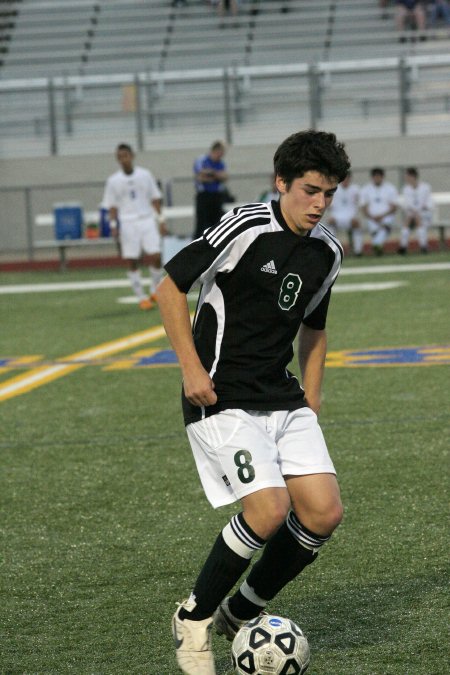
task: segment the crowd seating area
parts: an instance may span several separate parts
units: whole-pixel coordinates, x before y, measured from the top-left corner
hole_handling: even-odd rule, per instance
[[[119,133],[134,139],[141,150],[145,145],[164,148],[198,144],[203,134],[231,137],[226,124],[233,124],[233,142],[259,142],[275,124],[281,134],[297,123],[310,124],[312,119],[332,123],[337,132],[347,136],[377,133],[374,117],[378,120],[379,133],[398,133],[401,92],[398,65],[330,73],[333,66],[344,61],[358,62],[389,57],[427,58],[426,70],[415,66],[408,70],[409,111],[415,114],[408,127],[416,134],[449,128],[450,96],[448,89],[450,62],[440,57],[450,54],[450,28],[440,25],[428,29],[420,37],[413,29],[402,35],[395,28],[393,1],[383,12],[377,0],[242,0],[238,15],[220,17],[208,0],[100,0],[12,0],[6,2],[0,39],[0,154],[13,156],[104,151]],[[224,125],[227,92],[223,81],[223,68],[232,68],[227,121]],[[307,67],[319,64],[331,67],[313,82]],[[140,72],[143,85],[136,88],[133,77]],[[78,82],[67,81],[73,75]]]
[[[171,70],[238,65],[257,65],[322,60],[363,58],[415,53],[426,54],[449,52],[449,27],[435,27],[427,30],[426,40],[414,40],[413,31],[407,40],[401,41],[395,27],[392,5],[384,19],[377,0],[243,0],[238,17],[226,16],[221,19],[207,0],[187,0],[187,5],[175,6],[172,0],[79,0],[72,2],[61,0],[13,0],[1,4],[6,7],[3,13],[0,78],[8,79],[84,74],[99,74],[157,70]]]

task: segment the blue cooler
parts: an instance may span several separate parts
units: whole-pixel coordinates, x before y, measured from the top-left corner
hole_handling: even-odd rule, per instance
[[[57,240],[70,239],[78,239],[82,237],[83,214],[81,205],[76,203],[71,204],[65,203],[63,204],[55,204],[54,207],[55,231],[55,236]]]
[[[109,210],[101,206],[99,212],[99,217],[100,231],[99,233],[100,237],[110,237],[111,233],[109,221],[109,215],[108,217]]]

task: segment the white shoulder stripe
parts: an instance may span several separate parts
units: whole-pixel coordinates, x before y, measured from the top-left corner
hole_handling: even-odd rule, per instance
[[[237,208],[236,214],[232,211],[227,212],[222,218],[219,224],[211,230],[206,233],[206,238],[211,245],[216,246],[223,237],[229,234],[238,226],[246,223],[247,221],[249,224],[252,219],[266,216],[269,220],[271,215],[266,205],[260,204],[252,204]]]
[[[237,229],[248,223],[250,227],[252,221],[256,220],[255,214],[250,214],[246,217],[241,217],[237,219],[230,221],[227,226],[214,231],[214,235],[209,239],[209,243],[213,246],[217,247]],[[271,220],[268,218],[268,224]],[[258,220],[258,226],[260,223]]]
[[[334,244],[341,252],[342,257],[343,255],[343,249],[339,239],[335,236],[333,232],[320,222],[319,222],[316,228],[312,231],[311,236],[321,239],[328,243],[327,240],[330,239]],[[315,231],[318,227],[318,231],[316,233]]]

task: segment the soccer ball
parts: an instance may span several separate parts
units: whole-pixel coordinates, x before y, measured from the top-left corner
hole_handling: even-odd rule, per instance
[[[243,625],[234,638],[232,645],[232,658],[235,675],[300,675],[307,670],[310,659],[310,652],[308,642],[301,629],[291,619],[270,615],[261,615]]]

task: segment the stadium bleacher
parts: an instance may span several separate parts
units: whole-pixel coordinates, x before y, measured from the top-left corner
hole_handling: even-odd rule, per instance
[[[417,40],[413,31],[406,42],[400,41],[390,5],[388,18],[383,18],[376,0],[245,0],[237,17],[220,18],[206,0],[190,0],[186,6],[173,7],[171,0],[79,0],[75,3],[59,0],[23,0],[9,3],[15,16],[2,47],[5,51],[0,69],[1,101],[0,138],[5,155],[11,152],[11,137],[19,137],[14,152],[37,154],[48,148],[53,112],[63,152],[82,152],[85,147],[102,150],[100,140],[108,131],[134,133],[136,104],[133,78],[136,73],[158,75],[180,74],[176,82],[167,80],[142,86],[142,110],[145,116],[146,132],[159,131],[152,143],[176,145],[180,139],[169,134],[169,127],[198,143],[198,130],[223,135],[224,86],[220,78],[194,82],[186,76],[189,70],[274,67],[274,75],[261,78],[246,76],[233,81],[229,108],[238,127],[233,138],[257,136],[275,122],[291,127],[294,120],[311,120],[311,86],[319,87],[322,107],[339,111],[343,124],[336,129],[347,134],[358,128],[350,122],[353,115],[370,130],[370,116],[381,109],[391,117],[386,129],[398,129],[399,101],[399,78],[395,69],[385,72],[381,69],[348,75],[323,73],[313,86],[306,73],[296,78],[289,74],[289,65],[333,64],[337,61],[449,54],[450,32],[442,28],[427,29],[427,40]],[[417,128],[428,128],[427,114],[447,115],[450,105],[447,83],[450,77],[450,64],[427,66],[427,73],[412,72],[408,85],[415,111],[425,116],[414,121]],[[47,78],[108,77],[121,75],[130,79],[107,83],[98,81],[60,87],[53,95]]]
[[[134,0],[78,0],[75,4],[57,0],[23,0],[19,3],[11,3],[14,20],[10,27],[9,43],[0,72],[2,79],[45,77],[55,75],[96,74],[154,69],[169,70],[237,65],[256,65],[270,63],[309,62],[318,60],[423,54],[448,51],[449,41],[448,30],[428,29],[428,40],[399,42],[392,13],[387,20],[382,18],[378,5],[374,0],[292,0],[288,2],[265,0],[243,2],[238,18],[226,17],[221,21],[206,1],[191,0],[187,6],[173,7],[170,1],[156,0],[149,2]]]

